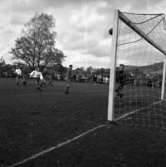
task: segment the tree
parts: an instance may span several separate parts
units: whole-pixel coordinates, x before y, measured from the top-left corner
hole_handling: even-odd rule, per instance
[[[55,40],[56,32],[52,30],[55,28],[54,20],[52,16],[53,15],[49,15],[42,13],[40,14],[36,14],[26,25],[25,23],[25,27],[23,31],[23,35],[15,41],[15,47],[11,49],[11,53],[14,55],[14,59],[23,61],[26,64],[33,67],[43,65],[47,66],[50,63],[54,64],[61,63],[63,62],[64,56],[63,52],[56,48],[55,47]]]
[[[92,66],[89,66],[89,68],[88,66],[86,70],[87,74],[91,74],[95,71],[94,70]]]
[[[58,73],[62,75],[64,73],[66,73],[67,69],[68,68],[66,68],[62,65],[60,64],[58,64],[54,66],[55,71]]]
[[[3,55],[0,59],[0,66],[2,66],[6,65],[6,63],[3,57]]]

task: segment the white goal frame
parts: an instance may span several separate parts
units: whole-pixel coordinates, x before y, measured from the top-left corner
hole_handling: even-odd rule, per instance
[[[113,28],[112,43],[111,53],[110,74],[109,87],[108,106],[108,113],[107,117],[108,121],[113,121],[115,120],[114,115],[114,106],[115,88],[116,69],[116,63],[117,55],[116,57],[117,51],[117,43],[119,27],[119,19],[128,26],[135,32],[148,42],[150,44],[162,53],[165,57],[163,63],[163,74],[162,79],[161,96],[161,100],[164,100],[165,94],[165,88],[166,70],[166,50],[162,49],[156,42],[151,39],[140,29],[133,24],[131,22],[124,14],[117,9],[114,10],[113,24]]]

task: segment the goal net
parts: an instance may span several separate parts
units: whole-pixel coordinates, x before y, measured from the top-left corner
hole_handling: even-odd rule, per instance
[[[129,124],[143,126],[154,127],[166,127],[166,113],[165,90],[165,77],[166,43],[165,16],[164,14],[143,14],[129,13],[123,12],[116,10],[114,15],[114,21],[112,41],[111,64],[110,76],[109,97],[108,120],[113,120]]]

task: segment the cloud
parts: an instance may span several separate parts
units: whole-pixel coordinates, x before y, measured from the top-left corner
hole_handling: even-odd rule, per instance
[[[111,36],[108,35],[108,29],[112,27],[113,17],[113,9],[118,8],[124,11],[133,12],[140,12],[144,13],[149,12],[155,12],[156,9],[161,12],[166,10],[166,4],[164,0],[120,0],[122,1],[114,0],[57,0],[0,0],[0,17],[1,23],[0,30],[1,40],[0,38],[1,46],[0,55],[3,55],[5,59],[9,62],[11,62],[11,56],[8,52],[10,48],[14,46],[14,42],[17,37],[19,37],[23,28],[25,23],[26,23],[34,16],[36,12],[44,12],[53,15],[56,21],[56,26],[55,30],[57,30],[56,47],[62,49],[67,57],[64,63],[65,65],[72,64],[75,66],[86,66],[90,65],[99,66],[109,66],[110,60],[111,40]]]
[[[86,68],[90,66],[97,67],[105,67],[109,68],[110,64],[110,57],[100,57],[96,59],[96,57],[95,57],[91,54],[82,54],[79,52],[77,52],[69,50],[64,52],[65,54],[69,55],[71,55],[67,57],[65,62],[64,65],[68,66],[69,64],[73,64],[74,69],[75,68],[80,67],[86,67]]]
[[[101,57],[107,57],[109,56],[107,46],[107,44],[109,49],[110,43],[107,43],[106,37],[108,40],[108,30],[110,26],[110,21],[109,23],[107,19],[109,16],[103,14],[99,14],[98,11],[99,8],[105,6],[105,3],[101,3],[94,5],[93,1],[90,5],[90,3],[81,8],[73,9],[70,13],[70,17],[71,18],[67,19],[67,23],[61,22],[60,21],[58,26],[58,19],[57,22],[57,26],[61,27],[58,32],[57,40],[63,45],[63,50],[73,51],[77,51],[78,55],[83,55],[79,57],[79,58],[81,62],[81,59],[85,60],[85,56],[87,62],[89,61],[90,63],[90,57],[94,57],[94,59]],[[70,61],[69,60],[70,55],[66,55],[68,56],[68,60],[66,61]],[[67,25],[67,29],[66,27],[65,25]],[[68,54],[68,52],[65,53]],[[91,56],[86,56],[89,55]]]

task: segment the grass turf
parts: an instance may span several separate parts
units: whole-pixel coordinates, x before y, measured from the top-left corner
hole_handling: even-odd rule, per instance
[[[164,167],[166,163],[166,147],[165,149],[166,141],[166,137],[165,133],[153,132],[145,129],[132,128],[127,126],[121,127],[123,126],[113,125],[111,127],[103,128],[95,132],[88,135],[83,138],[64,147],[51,152],[33,161],[31,161],[22,166],[27,167],[32,167],[30,166],[36,167],[38,166],[43,167],[47,166],[68,167],[134,167]]]
[[[11,164],[27,157],[34,153],[38,152],[46,148],[61,142],[77,135],[86,130],[102,123],[106,121],[107,103],[107,96],[108,86],[104,85],[83,84],[73,83],[72,88],[71,94],[68,95],[64,94],[65,86],[65,82],[56,82],[54,88],[51,87],[47,88],[41,92],[37,90],[33,85],[30,85],[26,88],[22,88],[15,86],[14,80],[10,79],[1,80],[0,85],[0,109],[1,107],[0,114],[0,161],[1,164]]]
[[[7,165],[17,162],[33,154],[41,151],[47,148],[62,142],[79,134],[95,126],[106,122],[107,115],[108,85],[89,84],[79,83],[73,83],[71,94],[67,95],[64,94],[65,84],[64,82],[56,82],[54,88],[50,87],[41,92],[35,89],[32,83],[26,88],[17,87],[15,84],[13,79],[2,79],[0,82],[0,127],[0,164]],[[165,162],[165,146],[164,148],[166,136],[162,131],[160,132],[155,129],[147,129],[141,126],[137,126],[136,128],[129,126],[122,121],[115,125],[108,126],[86,136],[81,139],[66,146],[20,166],[61,166],[68,167],[79,166],[83,167],[92,166],[153,166],[162,166]]]

